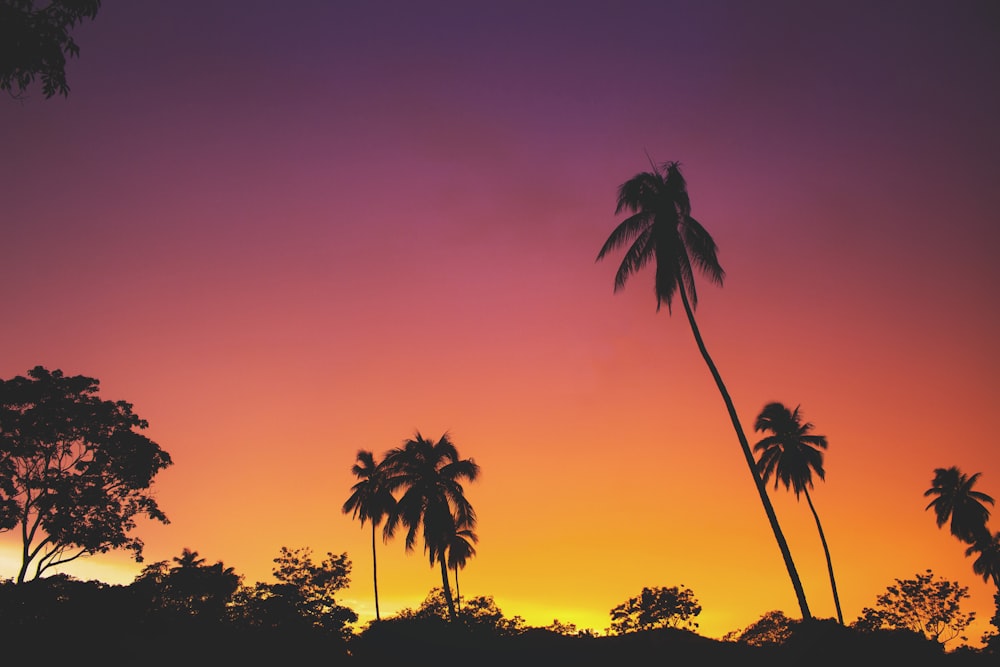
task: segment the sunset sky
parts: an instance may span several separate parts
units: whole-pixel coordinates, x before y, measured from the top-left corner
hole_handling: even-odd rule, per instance
[[[680,309],[657,311],[649,271],[612,293],[619,255],[598,263],[594,257],[615,225],[616,187],[654,162],[681,161],[697,219],[714,235],[727,276],[723,289],[701,280],[698,322],[753,443],[752,421],[770,400],[797,406],[829,441],[825,477],[812,494],[831,548],[844,615],[851,622],[892,582],[928,569],[969,587],[977,640],[993,612],[993,587],[974,574],[962,544],[937,527],[923,495],[937,466],[982,473],[977,489],[1000,498],[997,434],[1000,321],[1000,5],[993,1],[393,2],[105,0],[97,17],[74,32],[82,54],[68,65],[70,97],[45,99],[37,83],[23,101],[0,95],[0,280],[4,317],[0,377],[11,378],[39,365],[100,379],[102,398],[128,400],[174,461],[152,487],[171,524],[141,523],[146,562],[171,559],[187,547],[256,581],[267,581],[281,546],[349,554],[355,566],[343,600],[366,620],[374,616],[369,530],[342,513],[358,448],[381,454],[417,432],[436,439],[446,432],[483,473],[466,491],[479,516],[479,552],[459,577],[463,595],[492,595],[504,613],[541,626],[557,619],[602,631],[612,608],[647,586],[687,586],[701,602],[700,633],[717,638],[776,609],[800,616],[791,584],[718,392]],[[807,505],[783,489],[771,493],[815,616],[835,615],[820,541]],[[378,547],[382,614],[418,605],[441,578],[420,549],[407,556],[401,538]],[[117,552],[69,570],[83,577],[128,584],[142,567]],[[15,575],[16,534],[0,539],[0,575]]]

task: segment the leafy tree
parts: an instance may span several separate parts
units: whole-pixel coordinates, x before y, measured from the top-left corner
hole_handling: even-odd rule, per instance
[[[226,567],[220,560],[210,566],[194,551],[184,547],[181,556],[172,558],[174,565],[170,566],[166,560],[147,565],[133,583],[131,588],[148,602],[148,608],[151,613],[176,619],[198,619],[203,621],[220,622],[224,619],[226,609],[241,583],[241,577],[230,567]]]
[[[663,628],[697,628],[698,624],[693,620],[701,613],[702,609],[690,588],[675,587],[644,587],[640,595],[629,599],[610,611],[612,621],[609,630],[611,634],[619,634]]]
[[[65,70],[67,56],[78,57],[80,50],[69,31],[85,19],[94,19],[101,5],[101,0],[52,0],[37,8],[34,0],[0,0],[0,88],[19,98],[37,76],[41,75],[43,94],[47,99],[58,93],[67,96],[69,91]]]
[[[955,466],[935,469],[931,488],[924,492],[925,497],[936,496],[924,509],[934,509],[937,523],[939,528],[950,520],[950,532],[957,538],[971,545],[983,539],[990,540],[990,535],[986,526],[990,513],[985,504],[994,505],[994,499],[988,495],[972,489],[982,473],[976,473],[969,477]]]
[[[455,446],[446,433],[436,442],[423,438],[418,431],[413,438],[386,453],[383,462],[386,472],[385,483],[390,492],[403,491],[387,520],[385,534],[392,535],[399,524],[406,527],[405,549],[412,550],[422,529],[425,550],[432,566],[437,562],[440,566],[444,594],[452,621],[458,619],[449,583],[447,554],[449,542],[459,530],[473,530],[476,525],[476,512],[465,496],[461,480],[475,481],[479,474],[479,466],[471,459],[461,459]]]
[[[134,413],[129,402],[102,400],[98,397],[98,380],[83,376],[65,376],[59,369],[51,372],[38,365],[25,376],[0,381],[0,530],[21,529],[22,553],[17,583],[25,582],[30,565],[35,564],[33,579],[50,569],[88,554],[104,553],[114,548],[131,550],[137,563],[142,561],[143,542],[130,534],[139,516],[169,523],[148,490],[156,474],[171,464],[171,458],[157,444],[138,432],[149,425]]]
[[[697,299],[694,277],[696,267],[712,281],[721,286],[724,278],[724,272],[717,258],[717,246],[710,234],[691,214],[691,205],[685,181],[676,162],[668,162],[647,172],[640,173],[619,186],[616,214],[626,211],[633,213],[616,227],[598,253],[597,260],[624,246],[629,245],[615,277],[614,290],[620,290],[630,277],[652,261],[655,265],[654,291],[657,301],[657,311],[664,301],[670,310],[674,294],[679,295],[698,348],[713,377],[725,404],[756,488],[782,555],[804,619],[811,617],[802,585],[764,484],[756,471],[756,464],[733,402],[718,370],[707,350],[694,316]]]
[[[349,625],[357,621],[357,614],[351,609],[337,603],[336,594],[350,584],[351,563],[346,554],[336,555],[330,552],[322,562],[314,563],[310,549],[290,549],[282,547],[278,557],[274,559],[273,575],[277,583],[258,582],[251,586],[243,586],[236,593],[230,614],[234,625],[260,630],[312,630],[346,639],[352,634]]]
[[[965,613],[961,611],[961,601],[969,597],[967,588],[948,580],[935,578],[929,568],[924,574],[917,573],[913,579],[896,579],[896,584],[887,587],[886,592],[877,598],[875,607],[865,607],[852,627],[868,631],[883,629],[905,629],[920,633],[928,638],[943,645],[956,638],[966,639],[962,634],[975,618],[975,612]]]
[[[352,513],[352,518],[359,519],[363,527],[367,520],[372,523],[372,553],[376,620],[380,620],[377,577],[376,540],[376,528],[392,511],[395,505],[395,498],[384,484],[384,476],[382,468],[376,463],[372,451],[360,450],[357,454],[357,461],[351,471],[359,480],[352,488],[352,493],[341,509],[345,513]]]
[[[759,619],[742,631],[735,631],[728,633],[722,638],[726,641],[733,641],[753,646],[770,646],[781,645],[788,641],[792,634],[792,626],[796,622],[788,618],[781,610],[774,610],[764,614]]]
[[[794,491],[797,498],[804,493],[809,508],[814,518],[827,562],[828,571],[838,622],[844,623],[829,547],[818,515],[808,489],[813,486],[812,476],[814,471],[820,479],[826,479],[823,464],[823,452],[828,445],[826,436],[810,433],[814,426],[809,422],[803,423],[798,405],[793,412],[779,402],[771,402],[763,408],[755,423],[755,432],[771,432],[754,445],[754,450],[761,453],[757,465],[765,483],[773,476],[775,490],[780,483]]]
[[[518,634],[526,629],[525,621],[519,616],[506,618],[492,596],[477,596],[467,600],[465,607],[457,615],[457,620],[465,626],[471,629],[485,630],[500,635],[513,635]],[[443,588],[435,587],[428,594],[417,610],[403,609],[396,616],[401,619],[418,620],[436,619],[445,620],[451,619],[450,607]]]

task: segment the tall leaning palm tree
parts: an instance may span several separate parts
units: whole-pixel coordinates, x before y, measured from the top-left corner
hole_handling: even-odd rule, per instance
[[[781,484],[794,491],[797,499],[804,494],[815,521],[824,551],[838,620],[843,626],[844,622],[829,549],[821,523],[808,489],[813,486],[813,472],[821,479],[826,479],[823,464],[823,452],[828,446],[827,437],[811,433],[813,425],[807,422],[803,423],[799,406],[792,410],[777,401],[766,405],[756,419],[754,431],[771,433],[754,444],[754,450],[759,452],[758,469],[765,483],[773,476],[775,489]]]
[[[599,252],[597,260],[624,246],[628,246],[617,272],[614,285],[616,292],[624,286],[628,279],[651,261],[655,262],[654,290],[657,301],[657,311],[665,301],[669,311],[674,295],[679,295],[698,348],[713,377],[725,404],[750,472],[787,568],[804,619],[811,618],[802,585],[764,484],[757,472],[755,461],[732,400],[717,368],[707,350],[694,316],[697,299],[694,277],[695,269],[701,270],[713,283],[722,285],[724,272],[717,258],[717,246],[705,228],[691,216],[691,206],[685,181],[676,162],[668,162],[659,167],[652,165],[652,171],[640,173],[619,186],[616,213],[627,211],[632,213],[615,228]]]
[[[352,486],[352,493],[341,509],[345,513],[352,513],[352,518],[360,520],[362,527],[366,521],[371,521],[374,589],[376,620],[380,620],[377,578],[376,527],[388,516],[395,506],[395,498],[383,482],[382,468],[377,464],[371,451],[359,450],[352,472],[359,481]]]
[[[391,535],[400,524],[406,528],[405,549],[410,552],[416,543],[418,535],[422,531],[424,547],[432,566],[436,563],[440,565],[443,589],[452,621],[456,620],[457,614],[449,583],[447,556],[449,538],[462,529],[474,530],[476,523],[475,510],[465,496],[462,480],[474,481],[479,476],[479,466],[471,459],[461,459],[447,432],[436,442],[425,439],[418,431],[413,438],[386,453],[383,462],[386,472],[385,485],[392,492],[402,491],[395,507],[388,517],[385,529],[386,535]]]
[[[938,528],[949,522],[952,535],[964,542],[973,545],[982,540],[988,541],[991,537],[986,525],[991,513],[984,504],[994,505],[994,499],[988,495],[972,489],[982,473],[976,473],[970,476],[961,472],[959,468],[953,466],[948,468],[939,468],[935,469],[931,488],[924,492],[925,497],[936,496],[924,509],[934,509]]]

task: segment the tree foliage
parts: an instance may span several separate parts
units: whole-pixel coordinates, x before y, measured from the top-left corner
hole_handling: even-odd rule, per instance
[[[173,565],[163,561],[147,565],[133,583],[132,589],[147,602],[146,607],[149,613],[175,621],[196,619],[205,622],[221,622],[226,616],[226,610],[241,583],[241,578],[231,567],[227,567],[220,561],[210,565],[194,551],[184,547],[181,556],[173,558]]]
[[[994,505],[994,500],[991,496],[973,489],[981,474],[966,475],[958,468],[953,466],[948,468],[939,468],[935,469],[931,487],[925,491],[924,496],[933,498],[925,509],[934,509],[936,522],[939,528],[950,522],[950,531],[952,535],[964,542],[972,544],[985,540],[989,540],[991,536],[987,527],[990,512],[986,505]]]
[[[956,638],[967,639],[962,634],[975,618],[975,612],[965,613],[961,611],[961,601],[969,597],[968,589],[955,582],[936,577],[929,569],[911,579],[895,579],[896,583],[887,587],[886,592],[877,597],[875,607],[865,607],[852,627],[863,630],[894,629],[905,629],[920,633],[926,637],[943,645]]]
[[[67,56],[78,57],[80,50],[70,33],[71,29],[86,19],[95,19],[102,0],[52,0],[37,8],[35,0],[0,0],[0,88],[19,98],[36,78],[40,75],[44,97],[49,98],[58,93],[67,97],[69,90],[65,71]]]
[[[463,601],[461,608],[457,613],[456,621],[470,629],[488,631],[493,634],[501,636],[518,634],[526,629],[525,620],[519,616],[507,618],[491,596],[477,596]],[[422,620],[433,619],[450,620],[449,606],[442,587],[434,587],[416,610],[404,609],[397,614],[397,619]]]
[[[766,613],[746,628],[728,633],[722,638],[727,641],[733,641],[753,646],[783,645],[791,636],[793,623],[797,622],[789,618],[781,610],[774,610]]]
[[[83,376],[65,376],[60,370],[50,371],[38,365],[25,376],[0,381],[0,531],[21,527],[23,560],[16,581],[39,577],[48,569],[88,554],[104,553],[112,549],[129,549],[138,563],[142,561],[143,541],[130,534],[141,515],[165,523],[169,522],[148,490],[156,474],[171,464],[170,456],[151,440],[138,432],[149,425],[135,414],[128,402],[103,400],[98,397],[98,380]],[[36,565],[32,577],[28,576],[29,565]]]
[[[261,582],[240,589],[234,599],[233,619],[239,625],[275,630],[282,629],[311,628],[346,639],[351,633],[349,625],[357,620],[357,614],[351,609],[338,603],[335,596],[350,584],[351,562],[345,553],[337,555],[329,552],[319,564],[313,561],[311,549],[291,549],[283,546],[274,561],[273,577],[278,581],[270,584]]]
[[[694,619],[703,611],[692,590],[682,587],[672,587],[644,587],[639,596],[631,598],[609,611],[612,619],[609,630],[611,634],[621,634],[667,627],[693,629],[699,627]]]

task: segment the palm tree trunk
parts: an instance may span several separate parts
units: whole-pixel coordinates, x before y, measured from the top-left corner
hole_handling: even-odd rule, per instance
[[[763,482],[757,471],[755,461],[740,422],[732,400],[717,369],[706,348],[693,314],[681,276],[677,275],[678,288],[687,317],[698,347],[715,381],[725,403],[758,492],[782,555],[795,592],[803,619],[812,619],[800,579],[798,575],[787,543],[778,523],[777,518]]]
[[[456,565],[455,572],[455,592],[456,606],[458,611],[461,612],[461,598],[459,584],[459,580],[458,571],[459,569]]]
[[[457,615],[454,600],[451,593],[447,566],[443,553],[439,559],[441,569],[443,585],[443,589],[449,611],[450,618],[452,622],[457,621]]]
[[[376,525],[374,521],[372,523],[372,542],[373,564],[374,591],[376,614],[376,620],[380,621],[379,604],[378,596],[377,575],[376,541]]]
[[[835,581],[830,552],[828,546],[823,529],[807,488],[803,488],[808,505],[814,517],[826,558],[833,596],[838,619],[842,626],[844,621],[840,604],[839,597]]]

